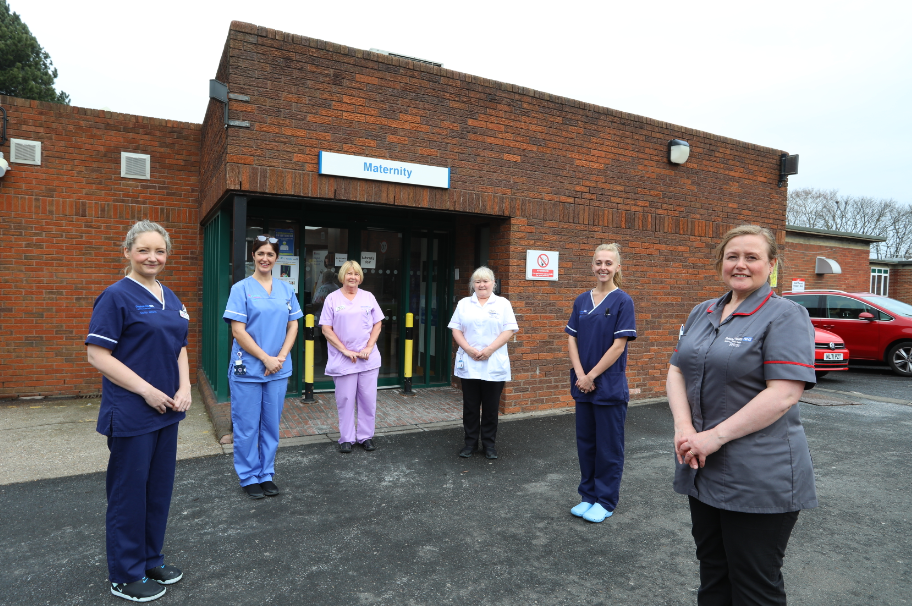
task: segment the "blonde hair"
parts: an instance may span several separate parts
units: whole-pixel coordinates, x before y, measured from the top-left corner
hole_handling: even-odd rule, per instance
[[[474,294],[474,282],[479,279],[486,279],[492,282],[496,282],[494,274],[492,270],[486,266],[479,266],[472,274],[469,279],[469,293],[470,295]]]
[[[349,260],[342,265],[337,275],[340,283],[344,284],[344,279],[346,274],[353,269],[358,275],[361,283],[364,279],[364,273],[359,263],[353,260]]]
[[[746,224],[734,228],[728,231],[723,237],[721,242],[715,250],[715,260],[714,267],[718,275],[721,275],[723,260],[725,249],[732,239],[742,236],[749,235],[759,235],[765,238],[767,243],[767,248],[768,260],[778,259],[779,254],[779,250],[773,234],[769,229],[755,225]]]
[[[600,244],[595,250],[593,254],[593,265],[594,265],[599,252],[606,251],[615,253],[618,268],[616,270],[613,276],[613,282],[618,289],[622,286],[621,259],[620,248],[618,244],[614,243],[608,244]]]
[[[163,238],[165,245],[166,252],[169,256],[172,251],[172,245],[170,237],[167,231],[158,223],[148,220],[140,220],[133,225],[128,231],[122,244],[122,247],[131,252],[137,238],[144,233],[153,232],[158,234]],[[132,268],[129,262],[124,269],[124,276],[129,275]]]

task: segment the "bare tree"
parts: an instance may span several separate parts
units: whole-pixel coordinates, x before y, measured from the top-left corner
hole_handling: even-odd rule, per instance
[[[792,225],[877,236],[888,238],[886,242],[872,243],[871,247],[872,255],[877,258],[912,258],[912,207],[890,199],[880,199],[863,196],[840,196],[837,190],[825,190],[810,188],[799,188],[788,192],[787,223]]]

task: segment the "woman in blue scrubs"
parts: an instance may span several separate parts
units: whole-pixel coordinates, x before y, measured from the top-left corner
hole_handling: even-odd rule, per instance
[[[629,394],[626,376],[627,342],[637,338],[634,304],[630,296],[621,290],[621,260],[617,244],[604,244],[597,247],[593,256],[592,271],[596,279],[596,287],[576,298],[567,327],[569,356],[571,363],[571,394],[576,402],[577,444],[581,475],[578,491],[582,501],[570,510],[573,515],[598,524],[612,515],[617,505],[624,460],[624,430]]]
[[[223,319],[230,323],[233,337],[229,375],[233,432],[234,464],[241,486],[250,498],[258,499],[279,494],[279,489],[273,481],[275,459],[279,438],[279,425],[289,378],[292,373],[292,361],[288,357],[298,332],[297,320],[303,316],[293,287],[279,280],[273,280],[272,271],[279,254],[278,239],[260,234],[253,244],[254,275],[238,282],[232,287]]]
[[[164,268],[172,247],[169,236],[163,227],[151,221],[139,221],[128,231],[122,250],[129,263],[125,278],[107,288],[95,301],[86,344],[89,363],[102,373],[102,398],[96,431],[106,436],[110,454],[106,480],[107,501],[106,528],[107,557],[112,594],[131,601],[153,601],[166,593],[165,587],[182,579],[181,570],[165,563],[162,550],[174,481],[178,427],[191,403],[187,342],[189,314],[174,293],[155,279]]]

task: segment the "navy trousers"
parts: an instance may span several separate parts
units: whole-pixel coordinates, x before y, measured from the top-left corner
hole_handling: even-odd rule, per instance
[[[129,583],[143,579],[145,571],[162,565],[164,558],[162,552],[175,475],[178,423],[176,422],[159,430],[133,437],[109,437],[107,441],[110,453],[106,481],[107,500],[106,529],[106,546],[110,583]]]
[[[581,479],[578,491],[582,501],[601,504],[607,511],[613,512],[617,506],[624,462],[624,429],[628,405],[598,405],[586,402],[576,402],[576,422],[577,442]]]

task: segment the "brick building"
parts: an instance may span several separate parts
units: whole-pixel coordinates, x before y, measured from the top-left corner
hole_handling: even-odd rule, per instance
[[[791,290],[793,280],[804,280],[806,289],[828,289],[855,292],[868,292],[871,286],[870,246],[872,242],[883,242],[886,238],[850,233],[788,225],[783,249],[778,288],[780,292]],[[839,273],[831,273],[838,265]]]
[[[234,22],[214,77],[228,87],[226,128],[223,101],[211,100],[201,126],[0,98],[11,107],[10,136],[46,141],[41,167],[18,166],[0,182],[0,202],[5,214],[15,211],[18,227],[0,232],[3,242],[41,249],[50,228],[76,253],[55,253],[59,268],[38,311],[4,292],[3,305],[34,328],[5,324],[5,359],[20,360],[20,381],[4,377],[2,396],[48,393],[47,381],[28,382],[46,344],[66,352],[69,369],[59,373],[50,361],[46,373],[60,381],[51,392],[97,391],[97,376],[85,365],[82,341],[93,298],[120,271],[116,243],[131,220],[148,215],[175,231],[178,248],[169,280],[197,320],[191,350],[201,379],[222,402],[228,395],[226,382],[228,330],[221,317],[230,284],[246,275],[249,243],[261,232],[281,233],[302,307],[319,316],[321,290],[341,258],[374,258],[362,286],[376,295],[387,316],[379,344],[382,353],[381,386],[401,383],[405,313],[414,312],[417,324],[413,384],[417,387],[451,384],[453,347],[446,324],[474,266],[488,263],[517,314],[521,330],[509,346],[514,379],[504,392],[504,412],[569,406],[565,325],[574,297],[592,285],[591,252],[600,242],[618,242],[622,247],[625,288],[637,304],[639,339],[631,344],[628,375],[633,399],[662,395],[668,357],[689,308],[724,289],[712,270],[712,249],[731,226],[753,222],[772,228],[784,244],[786,189],[777,187],[780,151],[418,62]],[[446,181],[423,186],[329,173],[321,160],[332,154],[356,156],[368,163],[403,163],[448,170]],[[559,251],[560,281],[526,281],[526,250]],[[147,182],[119,179],[119,151],[148,154],[159,171]],[[686,140],[693,151],[683,166],[668,163],[668,141]],[[321,374],[326,344],[317,345],[316,389],[332,386]],[[37,250],[22,269],[36,273],[49,265]],[[64,331],[53,305],[75,305]],[[296,369],[288,393],[300,392],[303,378]],[[5,261],[4,282],[20,267]],[[65,263],[72,256],[79,265],[75,273]],[[300,338],[293,354],[300,370]],[[39,340],[30,331],[48,331]]]

